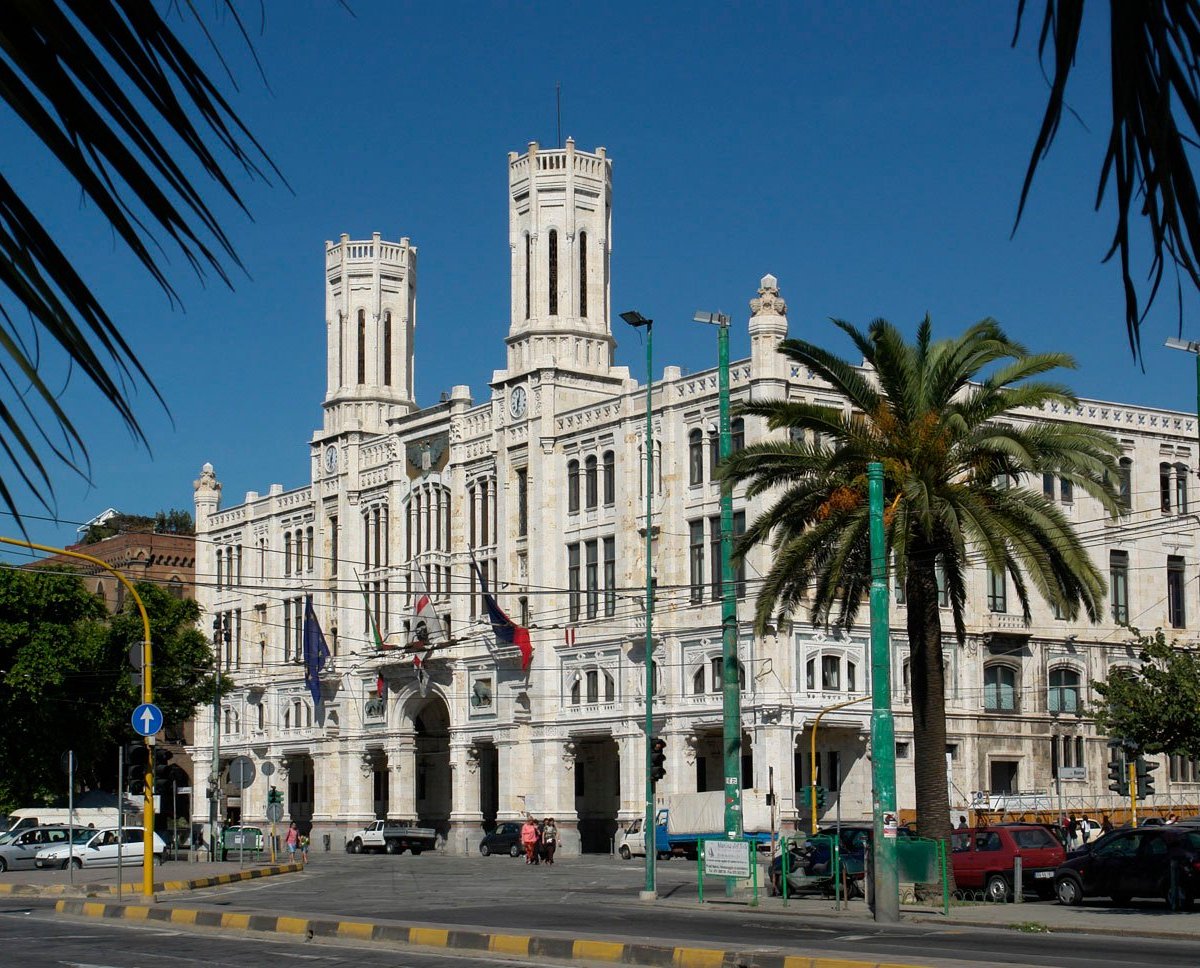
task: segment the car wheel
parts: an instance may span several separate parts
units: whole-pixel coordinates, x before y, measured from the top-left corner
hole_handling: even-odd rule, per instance
[[[513,844],[509,849],[509,853],[510,857],[516,858],[521,855],[521,850],[517,844]]]
[[[363,851],[363,844],[361,840],[356,838],[352,844],[352,852],[356,854],[361,854]]]
[[[1055,890],[1059,903],[1068,906],[1077,906],[1081,904],[1083,897],[1080,883],[1072,877],[1067,876],[1058,878],[1055,884]]]
[[[0,873],[3,873],[7,871],[7,864],[4,858],[0,857]]]
[[[385,845],[385,852],[388,854],[396,854],[402,851],[396,842],[388,840]]]
[[[491,852],[487,844],[481,843],[479,847],[480,854],[485,857],[489,856]]]
[[[77,870],[82,869],[84,865],[82,858],[74,858],[71,862],[72,867]]]
[[[622,845],[619,850],[619,854],[623,860],[630,860],[632,855],[630,850],[627,845]]]
[[[985,887],[985,895],[988,901],[995,902],[1002,902],[1007,901],[1010,893],[1009,884],[1007,878],[1002,874],[993,874],[988,877]]]

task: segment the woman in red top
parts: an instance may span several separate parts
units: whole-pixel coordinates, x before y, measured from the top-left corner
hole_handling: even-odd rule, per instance
[[[535,861],[535,853],[537,848],[538,834],[537,827],[531,816],[527,818],[521,828],[520,839],[526,855],[526,864],[533,864]]]

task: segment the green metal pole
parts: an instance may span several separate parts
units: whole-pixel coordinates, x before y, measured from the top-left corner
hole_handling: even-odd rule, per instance
[[[654,599],[652,553],[653,528],[652,523],[653,465],[652,377],[653,373],[652,341],[653,321],[647,321],[646,328],[647,372],[646,385],[646,472],[645,495],[645,579],[646,613],[645,658],[645,818],[643,827],[645,847],[645,885],[641,897],[644,901],[656,899],[656,840],[654,782],[653,775],[653,699],[654,695],[653,632]]]
[[[883,510],[884,492],[883,465],[872,461],[868,464],[871,567],[870,607],[871,627],[872,724],[873,840],[874,917],[877,922],[893,923],[899,921],[899,905],[896,839],[897,835],[894,725],[891,706],[889,655],[889,606],[886,567],[887,560]]]
[[[724,816],[726,837],[731,840],[740,839],[743,832],[742,804],[740,687],[737,648],[736,592],[731,559],[733,518],[732,503],[732,482],[727,478],[722,480],[720,497],[722,602],[722,665],[724,776],[725,808]],[[729,387],[729,321],[727,316],[721,316],[718,323],[719,351],[719,456],[723,462],[731,455],[731,439]],[[734,887],[734,878],[726,879],[726,893],[731,894]]]

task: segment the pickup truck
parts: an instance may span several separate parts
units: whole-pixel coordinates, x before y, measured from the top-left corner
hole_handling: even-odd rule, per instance
[[[407,849],[415,856],[427,849],[431,850],[435,848],[437,835],[434,829],[412,825],[402,822],[378,820],[361,829],[351,832],[347,839],[346,850],[351,853],[384,852],[397,855]]]
[[[660,797],[656,817],[655,843],[657,856],[661,859],[680,855],[695,860],[700,840],[708,839],[724,839],[724,791],[710,791],[699,793],[681,793]],[[764,793],[753,789],[743,789],[742,794],[743,835],[761,850],[770,844],[771,812]],[[637,818],[617,837],[617,851],[623,859],[645,854],[645,840],[641,819]]]

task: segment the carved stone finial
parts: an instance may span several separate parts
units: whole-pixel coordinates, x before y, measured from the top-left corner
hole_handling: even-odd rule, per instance
[[[777,278],[770,274],[766,274],[761,280],[757,298],[752,299],[749,304],[753,315],[774,315],[785,316],[787,311],[786,302],[780,297]]]
[[[194,491],[198,493],[202,491],[217,493],[221,492],[221,485],[216,476],[212,463],[205,463],[202,468],[199,478],[194,483]]]

